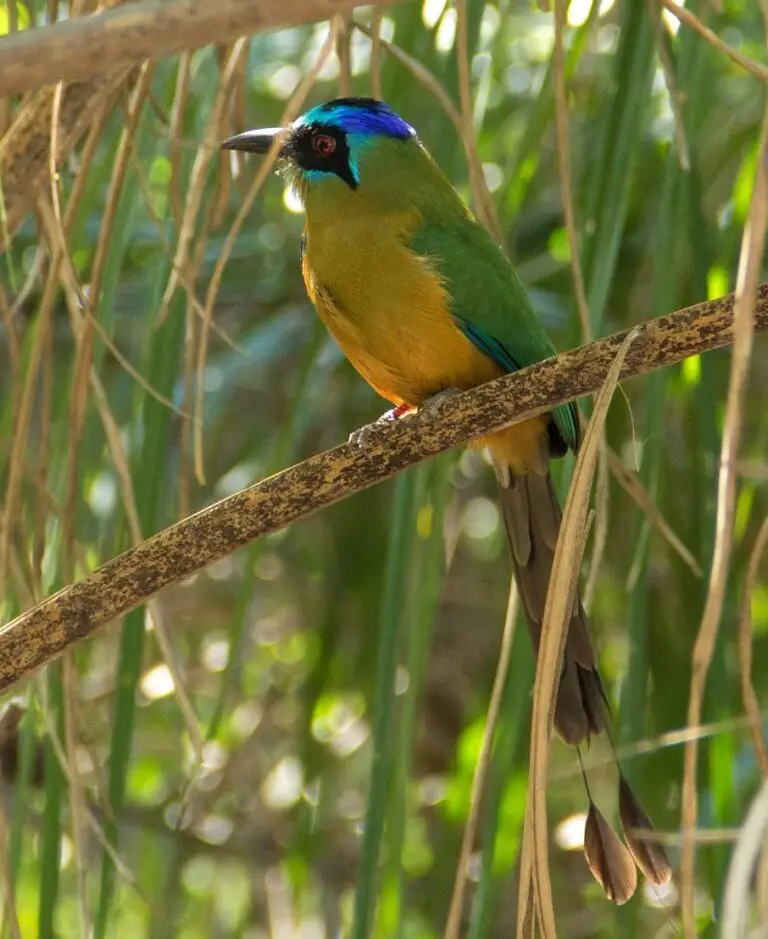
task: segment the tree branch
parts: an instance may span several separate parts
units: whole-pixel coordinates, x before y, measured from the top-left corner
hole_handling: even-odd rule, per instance
[[[232,41],[241,36],[273,29],[330,19],[334,14],[350,12],[361,0],[205,0],[137,0],[92,16],[72,18],[56,24],[10,34],[0,39],[0,98],[62,81],[80,81],[135,65],[146,59],[158,59],[184,50]],[[372,0],[378,5],[389,5],[396,0]]]
[[[101,626],[145,602],[160,589],[187,576],[253,540],[375,484],[428,457],[593,392],[600,388],[626,332],[620,332],[458,395],[446,404],[438,418],[403,419],[376,433],[365,452],[346,444],[312,457],[192,515],[103,565],[90,576],[45,600],[0,629],[0,691],[34,671]],[[620,378],[636,376],[679,362],[686,357],[728,345],[732,339],[733,295],[702,303],[645,323],[628,351]],[[768,330],[768,282],[758,289],[755,311],[755,330]]]

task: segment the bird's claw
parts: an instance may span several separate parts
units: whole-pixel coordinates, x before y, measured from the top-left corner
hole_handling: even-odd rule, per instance
[[[447,402],[462,391],[455,387],[448,387],[430,396],[423,401],[417,412],[417,418],[432,417],[437,416]]]
[[[349,436],[348,441],[349,445],[363,451],[367,450],[373,437],[388,425],[406,415],[413,415],[417,421],[427,417],[436,416],[447,402],[460,392],[460,388],[448,387],[426,398],[415,412],[408,404],[402,404],[386,412],[373,422],[355,430]]]
[[[349,445],[358,449],[364,451],[369,447],[372,437],[391,423],[410,411],[410,407],[403,405],[398,406],[386,412],[373,422],[355,430],[349,436],[348,441]]]

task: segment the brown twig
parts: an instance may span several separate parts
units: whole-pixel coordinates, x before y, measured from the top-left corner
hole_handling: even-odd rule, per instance
[[[0,97],[38,88],[60,81],[73,82],[111,73],[149,59],[156,60],[184,50],[233,41],[240,37],[269,30],[329,19],[336,13],[349,13],[360,0],[216,0],[215,4],[207,0],[138,0],[92,16],[70,19],[51,25],[0,38],[0,55],[3,65],[0,81]],[[376,5],[390,5],[395,0],[376,0]]]
[[[313,457],[188,517],[102,566],[84,580],[66,588],[25,613],[0,630],[0,691],[21,679],[103,625],[141,605],[162,588],[198,570],[251,541],[373,485],[426,458],[514,423],[551,410],[555,406],[600,389],[626,332],[611,336],[455,396],[438,419],[400,420],[374,435],[366,451],[346,444]],[[624,363],[621,378],[647,373],[698,353],[728,345],[732,339],[733,295],[696,305],[642,325]],[[768,283],[758,289],[755,307],[755,330],[768,330]]]
[[[768,67],[744,55],[724,42],[721,38],[701,21],[697,16],[674,0],[658,0],[662,5],[682,23],[691,28],[715,48],[726,55],[753,75],[763,81],[768,81]]]

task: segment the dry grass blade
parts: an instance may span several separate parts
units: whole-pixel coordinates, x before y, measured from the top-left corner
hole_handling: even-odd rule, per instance
[[[591,799],[585,827],[584,852],[590,871],[606,892],[607,897],[618,905],[623,905],[633,896],[637,885],[637,873],[633,856],[625,845],[613,830]]]
[[[556,932],[549,867],[546,810],[546,785],[550,738],[557,683],[561,672],[566,630],[580,569],[591,490],[605,418],[629,348],[639,335],[639,329],[633,329],[624,338],[596,400],[594,409],[575,468],[565,507],[553,563],[542,626],[534,687],[529,782],[529,797],[526,815],[524,840],[531,840],[533,862],[531,872],[536,911],[544,939],[555,939]],[[518,908],[518,927],[523,923],[525,911],[522,902]],[[521,883],[520,896],[524,897],[529,889],[527,883]],[[606,860],[615,858],[613,851]]]
[[[499,654],[499,659],[488,709],[480,752],[471,788],[469,810],[464,830],[456,872],[444,939],[459,939],[470,855],[475,841],[480,814],[481,802],[492,751],[494,737],[508,672],[518,609],[518,595],[514,578],[511,579],[509,599]]]
[[[671,880],[672,870],[668,855],[662,844],[642,835],[655,834],[655,828],[622,773],[619,780],[619,810],[622,827],[627,844],[636,864],[649,880],[658,886],[666,885]]]
[[[732,856],[724,891],[722,916],[720,930],[721,939],[738,939],[746,934],[747,915],[750,907],[749,898],[750,887],[758,860],[768,838],[768,778],[763,783],[751,806],[742,826],[739,838]]]
[[[737,478],[736,469],[754,332],[754,310],[768,224],[768,167],[765,156],[768,145],[768,109],[766,109],[761,129],[754,187],[740,254],[734,305],[734,339],[719,469],[716,526],[711,572],[705,608],[693,651],[691,685],[687,721],[690,726],[697,726],[700,722],[707,677],[715,647],[724,600],[733,542]],[[684,834],[691,832],[698,822],[698,796],[697,785],[698,739],[686,744],[682,796],[682,827]],[[681,893],[684,935],[688,939],[694,939],[696,933],[694,911],[695,852],[692,840],[684,838],[681,861]]]
[[[768,779],[768,750],[765,744],[763,718],[751,678],[752,666],[752,619],[751,608],[754,589],[756,585],[761,558],[768,544],[768,516],[763,521],[750,556],[744,587],[739,622],[739,633],[738,640],[740,675],[743,703],[749,723],[750,733],[757,760],[764,778]]]

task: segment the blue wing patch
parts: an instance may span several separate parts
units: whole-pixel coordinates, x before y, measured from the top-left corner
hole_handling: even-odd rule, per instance
[[[474,345],[491,358],[507,371],[516,371],[520,368],[502,344],[477,326],[458,317],[454,316],[455,323]]]
[[[458,327],[476,347],[491,358],[508,372],[518,371],[520,367],[509,352],[500,342],[476,325],[468,322],[457,316],[453,316],[454,320]],[[580,443],[580,427],[578,411],[575,402],[555,408],[552,414],[554,421],[566,447],[577,451]]]

